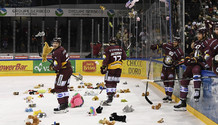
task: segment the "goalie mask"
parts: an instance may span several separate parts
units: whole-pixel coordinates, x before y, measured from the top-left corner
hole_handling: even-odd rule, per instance
[[[173,60],[171,56],[165,56],[164,61],[163,60],[164,64],[165,64],[169,66],[173,64]]]

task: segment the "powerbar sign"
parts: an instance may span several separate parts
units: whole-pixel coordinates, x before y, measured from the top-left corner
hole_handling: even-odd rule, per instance
[[[32,73],[33,69],[33,62],[31,61],[1,61],[0,64],[0,74],[5,74],[10,73],[8,74],[15,73]]]

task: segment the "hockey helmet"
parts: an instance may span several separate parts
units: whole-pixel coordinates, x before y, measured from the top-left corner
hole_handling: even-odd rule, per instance
[[[176,42],[181,43],[181,40],[179,36],[175,36],[174,38],[173,36],[173,42]]]
[[[197,30],[197,33],[204,34],[206,34],[206,28],[204,27],[200,28]]]
[[[54,37],[53,42],[57,42],[61,45],[62,42],[60,37],[56,38],[55,39]]]

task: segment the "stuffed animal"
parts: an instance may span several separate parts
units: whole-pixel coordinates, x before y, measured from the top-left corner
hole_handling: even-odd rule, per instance
[[[92,86],[92,83],[84,83],[85,86]]]
[[[98,114],[102,113],[103,107],[99,106],[96,110],[96,111]]]
[[[130,93],[130,90],[129,89],[125,89],[124,92],[125,93]]]
[[[34,102],[32,101],[33,97],[31,96],[29,96],[23,99],[26,100],[27,104],[28,103]]]
[[[114,97],[119,98],[119,94],[115,94]]]
[[[42,61],[42,62],[46,62],[47,60],[47,56],[53,49],[53,47],[49,47],[48,43],[47,42],[43,43],[45,44],[43,48]]]
[[[121,99],[121,102],[129,102],[125,99]]]
[[[162,117],[161,119],[156,122],[158,123],[163,123],[164,121]]]
[[[13,92],[13,95],[19,95],[19,92]]]
[[[36,111],[34,111],[33,114],[33,116],[36,116],[40,113],[44,113],[40,110]]]
[[[44,93],[46,93],[46,90],[43,89],[36,91],[41,94]]]
[[[92,116],[90,115],[96,116],[97,115],[96,111],[94,107],[90,107],[90,112],[88,112],[89,115]]]
[[[37,116],[29,115],[27,121],[26,120],[26,125],[38,125],[39,123],[40,122],[41,122]],[[32,122],[29,121],[33,120],[32,121]]]
[[[159,110],[161,106],[161,103],[157,103],[159,104],[155,106],[153,104],[152,109]]]
[[[110,121],[114,121],[113,120],[117,121],[126,122],[126,115],[122,116],[118,116],[116,112],[115,112],[111,114],[111,117],[109,117]]]
[[[98,96],[95,96],[91,99],[94,101],[95,101],[99,100]]]
[[[105,86],[104,82],[100,82],[102,83],[97,84],[97,88],[98,88],[102,89],[106,87]]]
[[[99,121],[99,123],[105,125],[105,124],[108,125],[114,125],[115,123],[115,121],[109,122],[111,121],[108,121],[105,117],[104,119]]]
[[[67,88],[71,91],[74,91],[74,87],[72,86]]]
[[[81,107],[84,103],[84,100],[82,96],[78,93],[76,93],[72,98],[70,102],[69,107],[73,108],[77,107]]]
[[[131,106],[126,105],[123,109],[123,112],[129,113],[127,112],[133,112],[135,110],[132,108],[132,104]]]

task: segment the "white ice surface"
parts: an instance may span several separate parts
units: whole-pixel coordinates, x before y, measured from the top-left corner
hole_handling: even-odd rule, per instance
[[[76,91],[70,91],[70,97],[76,93],[80,93],[83,97],[85,102],[83,106],[78,108],[69,108],[69,112],[65,114],[53,114],[53,108],[57,107],[58,105],[55,95],[49,93],[45,93],[43,98],[39,98],[35,94],[33,100],[36,104],[36,108],[33,108],[34,111],[41,110],[47,114],[47,118],[41,118],[42,123],[41,121],[40,125],[50,125],[54,123],[54,121],[58,122],[62,125],[99,125],[98,120],[105,118],[109,119],[110,114],[116,111],[118,115],[126,115],[127,117],[126,123],[118,122],[114,125],[158,125],[157,121],[163,118],[165,122],[160,125],[203,125],[204,123],[188,112],[177,112],[173,111],[173,104],[163,104],[161,100],[165,96],[158,90],[150,85],[149,88],[150,95],[147,97],[155,104],[162,103],[162,107],[158,110],[151,109],[151,105],[147,103],[145,99],[141,95],[145,90],[145,84],[142,83],[140,79],[125,78],[121,78],[121,81],[118,85],[117,89],[125,89],[129,88],[131,92],[126,94],[120,93],[120,97],[113,100],[112,106],[103,108],[102,114],[97,114],[97,116],[89,116],[87,112],[89,112],[91,106],[97,108],[102,100],[106,100],[106,93],[105,89],[98,97],[101,99],[98,101],[92,101],[92,96],[83,96],[86,91],[92,91],[86,88],[78,89],[77,86],[80,85],[80,81],[75,81],[72,76],[70,86],[74,86]],[[29,104],[23,99],[30,95],[22,93],[27,90],[31,89],[38,84],[44,84],[44,87],[39,89],[43,89],[52,88],[55,80],[55,76],[17,76],[15,77],[0,77],[0,96],[1,94],[0,103],[0,125],[24,125],[24,121],[28,115],[33,114],[25,112],[25,108],[27,108]],[[103,81],[104,77],[102,76],[84,76],[83,81],[86,82],[91,82],[95,86],[96,83]],[[132,105],[135,111],[131,113],[125,113],[121,110],[127,105]],[[12,93],[16,91],[21,93],[16,96]],[[120,101],[125,98],[128,102],[124,103]],[[100,90],[93,90],[99,94]],[[122,84],[127,80],[127,85]],[[135,87],[135,85],[139,85],[141,87]]]

